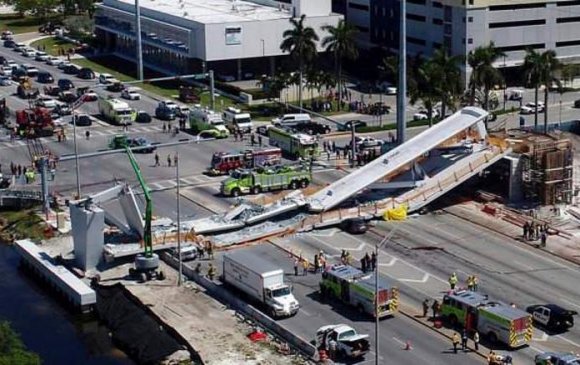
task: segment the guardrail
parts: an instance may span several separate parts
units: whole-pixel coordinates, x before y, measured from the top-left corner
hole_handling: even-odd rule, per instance
[[[291,332],[283,326],[279,324],[252,306],[236,297],[220,285],[202,276],[195,273],[193,269],[189,268],[186,264],[182,268],[184,276],[205,288],[210,295],[222,302],[226,303],[247,317],[257,322],[264,328],[279,337],[283,339],[291,346],[310,359],[314,359],[317,354],[317,350],[312,344]],[[175,269],[178,269],[178,261],[168,253],[162,253],[160,256],[164,262]]]

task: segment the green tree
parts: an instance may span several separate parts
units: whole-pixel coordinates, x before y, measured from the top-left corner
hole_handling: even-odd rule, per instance
[[[94,11],[94,0],[62,0],[62,4],[64,11],[65,15],[76,15],[76,14],[88,12],[90,17]]]
[[[46,18],[48,14],[52,13],[61,4],[61,0],[6,0],[2,3],[13,6],[16,11],[21,14],[29,13],[42,19]]]
[[[438,81],[441,93],[440,97],[441,105],[441,116],[445,118],[447,105],[451,105],[458,97],[461,89],[461,72],[459,66],[464,59],[464,57],[460,55],[452,56],[444,49],[437,49],[430,61],[439,68],[439,70],[441,77]]]
[[[355,36],[358,31],[355,27],[349,24],[342,18],[337,25],[338,26],[327,25],[321,28],[329,33],[322,41],[322,45],[327,51],[332,53],[335,61],[336,69],[339,99],[338,97],[337,109],[340,110],[342,102],[342,63],[344,59],[353,60],[358,57],[358,51],[355,42]]]
[[[0,365],[39,365],[41,362],[39,357],[35,354],[27,351],[19,337],[11,328],[7,322],[0,322]]]
[[[299,106],[302,110],[303,104],[302,90],[303,82],[304,64],[314,59],[317,53],[316,44],[319,38],[314,29],[304,25],[305,15],[303,15],[297,19],[292,18],[290,21],[292,28],[287,30],[283,33],[283,40],[279,48],[284,52],[288,52],[293,59],[299,63]]]
[[[528,49],[525,56],[524,61],[523,69],[525,74],[526,84],[534,88],[534,101],[536,106],[534,113],[534,126],[537,127],[538,123],[538,98],[539,88],[541,84],[542,64],[542,55],[538,52],[533,49]]]
[[[556,72],[561,68],[561,64],[557,58],[557,53],[553,50],[546,50],[540,55],[541,63],[540,81],[544,86],[544,133],[547,133],[548,129],[548,101],[549,91],[552,85],[552,84],[556,84],[559,90],[561,88],[561,84],[560,80],[556,76]]]
[[[77,16],[70,16],[65,19],[64,24],[66,28],[70,31],[70,36],[82,42],[87,42],[91,41],[94,29],[94,20],[87,15],[79,15]]]
[[[414,105],[420,99],[427,111],[429,126],[430,128],[432,126],[433,116],[433,110],[437,101],[441,99],[442,91],[439,80],[443,77],[441,68],[431,60],[427,61],[419,61],[419,63],[415,63],[414,70],[408,83],[409,89],[410,103]]]
[[[493,64],[501,57],[505,56],[505,53],[496,48],[492,41],[488,46],[481,46],[469,52],[467,59],[472,71],[469,83],[470,89],[471,105],[475,105],[475,92],[477,88],[483,92],[483,99],[482,106],[485,110],[489,110],[489,94],[494,85],[503,82],[503,77],[500,71],[495,68]]]

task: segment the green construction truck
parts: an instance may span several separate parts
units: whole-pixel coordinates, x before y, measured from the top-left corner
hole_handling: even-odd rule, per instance
[[[444,295],[441,310],[442,317],[452,326],[462,325],[468,331],[476,330],[482,335],[487,336],[491,343],[501,342],[507,345],[511,348],[515,348],[523,346],[530,342],[533,334],[532,320],[532,316],[523,310],[500,302],[490,300],[487,295],[476,292],[464,290],[457,290]]]
[[[375,278],[376,272],[366,273],[354,267],[347,265],[333,265],[325,270],[322,274],[322,279],[320,282],[320,293],[323,298],[328,298],[333,297],[356,308],[361,312],[379,318],[392,315],[398,310],[399,302],[399,292],[398,287],[394,286],[383,277],[379,276],[378,305],[378,312],[376,307],[375,309],[377,294]]]
[[[302,165],[289,166],[287,165],[278,165],[280,166],[258,168],[254,170],[244,169],[235,170],[228,178],[221,183],[221,193],[226,196],[232,196],[236,197],[242,194],[258,194],[264,191],[284,189],[293,189],[304,188],[308,186],[312,179],[311,170]]]

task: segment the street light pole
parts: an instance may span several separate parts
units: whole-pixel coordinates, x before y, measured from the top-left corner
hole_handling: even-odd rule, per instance
[[[136,47],[137,59],[138,75],[137,74],[139,80],[144,80],[143,71],[143,62],[142,47],[141,32],[141,28],[140,9],[139,0],[135,0],[135,11],[136,33]]]
[[[76,175],[77,195],[77,199],[81,198],[80,172],[77,141],[76,128],[75,110],[75,106],[71,105],[71,113],[73,124],[73,141],[74,145],[75,163]]]
[[[182,262],[181,239],[181,231],[180,208],[180,176],[179,167],[180,163],[179,154],[176,150],[176,181],[177,185],[176,186],[176,191],[177,207],[176,211],[177,215],[177,239],[178,259],[179,263],[178,268],[178,281],[177,285],[181,287],[182,281]]]
[[[375,258],[376,256],[375,275],[375,364],[379,365],[379,357],[380,359],[379,350],[379,287],[379,249],[381,248],[390,241],[399,226],[395,226],[395,228],[390,231],[379,243],[375,245]]]
[[[404,143],[406,138],[406,109],[405,111],[406,103],[406,67],[406,0],[400,0],[400,23],[399,52],[398,73],[399,83],[398,81],[397,106],[397,144],[400,145]]]

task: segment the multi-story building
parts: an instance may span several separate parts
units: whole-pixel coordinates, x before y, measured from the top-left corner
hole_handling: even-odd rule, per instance
[[[331,0],[296,0],[280,2],[268,0],[140,0],[142,44],[144,63],[150,67],[179,74],[204,71],[206,69],[213,69],[232,78],[240,79],[246,74],[258,72],[267,73],[274,69],[276,59],[285,55],[280,48],[284,31],[291,28],[290,19],[306,14],[306,25],[314,28],[322,40],[326,34],[321,28],[325,25],[336,25],[344,16],[331,12]],[[135,9],[134,0],[105,0],[97,6],[97,13],[95,17],[96,33],[103,50],[113,52],[130,59],[134,59],[136,54]],[[317,50],[322,51],[320,41]]]
[[[421,53],[427,57],[436,49],[443,46],[455,55],[466,55],[475,48],[492,42],[507,55],[498,61],[497,67],[511,67],[523,64],[526,49],[531,48],[540,51],[550,49],[554,50],[562,61],[571,63],[580,61],[580,0],[547,1],[543,0],[407,0],[407,49],[409,54]],[[359,29],[360,46],[368,48],[378,46],[397,51],[399,41],[399,0],[333,0],[334,11],[344,11],[347,21]]]

